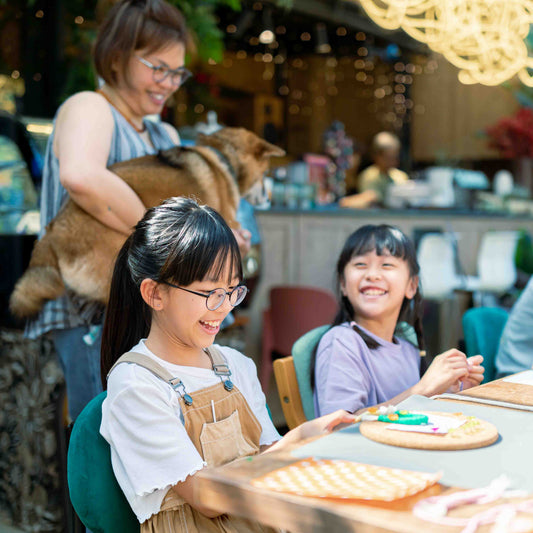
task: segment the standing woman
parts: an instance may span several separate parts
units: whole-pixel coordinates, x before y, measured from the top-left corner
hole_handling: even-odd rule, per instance
[[[100,29],[94,48],[94,61],[97,74],[104,82],[99,90],[82,92],[72,95],[59,109],[54,120],[54,129],[47,146],[41,197],[41,233],[69,197],[82,208],[104,224],[128,236],[134,226],[144,215],[145,207],[134,191],[120,178],[107,168],[115,163],[149,154],[180,144],[178,133],[171,125],[144,120],[145,115],[159,114],[168,99],[190,75],[184,64],[187,33],[183,16],[176,8],[161,0],[121,0],[111,8]],[[70,415],[74,420],[88,402],[101,391],[99,364],[103,307],[66,294],[57,300],[48,302],[38,317],[27,324],[26,335],[33,339],[46,333],[51,335],[65,375]]]

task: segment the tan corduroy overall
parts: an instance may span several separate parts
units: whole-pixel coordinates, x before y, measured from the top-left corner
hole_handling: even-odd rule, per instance
[[[133,362],[144,367],[171,385],[180,396],[179,401],[183,415],[185,428],[194,445],[209,467],[225,464],[238,458],[258,453],[262,428],[243,395],[230,380],[231,372],[223,355],[215,348],[211,347],[206,350],[212,362],[214,372],[220,377],[221,383],[197,391],[190,394],[186,393],[183,382],[177,377],[173,376],[164,368],[148,356],[132,352],[125,354],[114,364]],[[171,488],[166,495],[157,514],[141,524],[141,533],[259,533],[270,533],[276,530],[252,521],[233,516],[224,515],[214,518],[208,518],[188,504]],[[216,421],[212,418],[214,410]]]

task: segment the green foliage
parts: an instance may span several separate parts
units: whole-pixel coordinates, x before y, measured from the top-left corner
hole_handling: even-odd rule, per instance
[[[187,24],[193,35],[196,43],[199,57],[203,60],[208,60],[210,57],[216,61],[221,61],[224,49],[224,32],[218,28],[215,13],[215,8],[217,5],[226,5],[235,10],[241,10],[240,0],[206,0],[199,2],[192,0],[171,0],[171,2],[179,8],[186,18]]]

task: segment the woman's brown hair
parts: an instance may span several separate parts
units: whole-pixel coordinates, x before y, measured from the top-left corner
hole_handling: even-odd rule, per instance
[[[93,51],[94,62],[97,73],[109,85],[116,86],[119,80],[118,74],[128,84],[128,62],[136,50],[145,50],[149,53],[159,50],[173,43],[181,43],[185,46],[188,40],[185,19],[179,10],[163,0],[121,0],[112,7],[100,27]]]

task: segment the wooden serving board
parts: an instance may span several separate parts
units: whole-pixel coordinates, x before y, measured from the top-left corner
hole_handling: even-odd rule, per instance
[[[381,443],[400,447],[433,450],[459,450],[479,448],[490,445],[498,439],[498,430],[493,424],[477,418],[475,426],[469,422],[465,425],[447,434],[428,434],[387,429],[389,422],[367,421],[362,422],[360,428],[361,434],[370,439]],[[434,412],[435,415],[468,418],[460,413],[456,414]],[[424,414],[432,414],[428,412]]]
[[[466,396],[491,400],[503,401],[520,405],[529,406],[533,406],[533,386],[519,383],[515,383],[503,381],[503,379],[499,379],[467,390],[460,393],[461,396]]]

